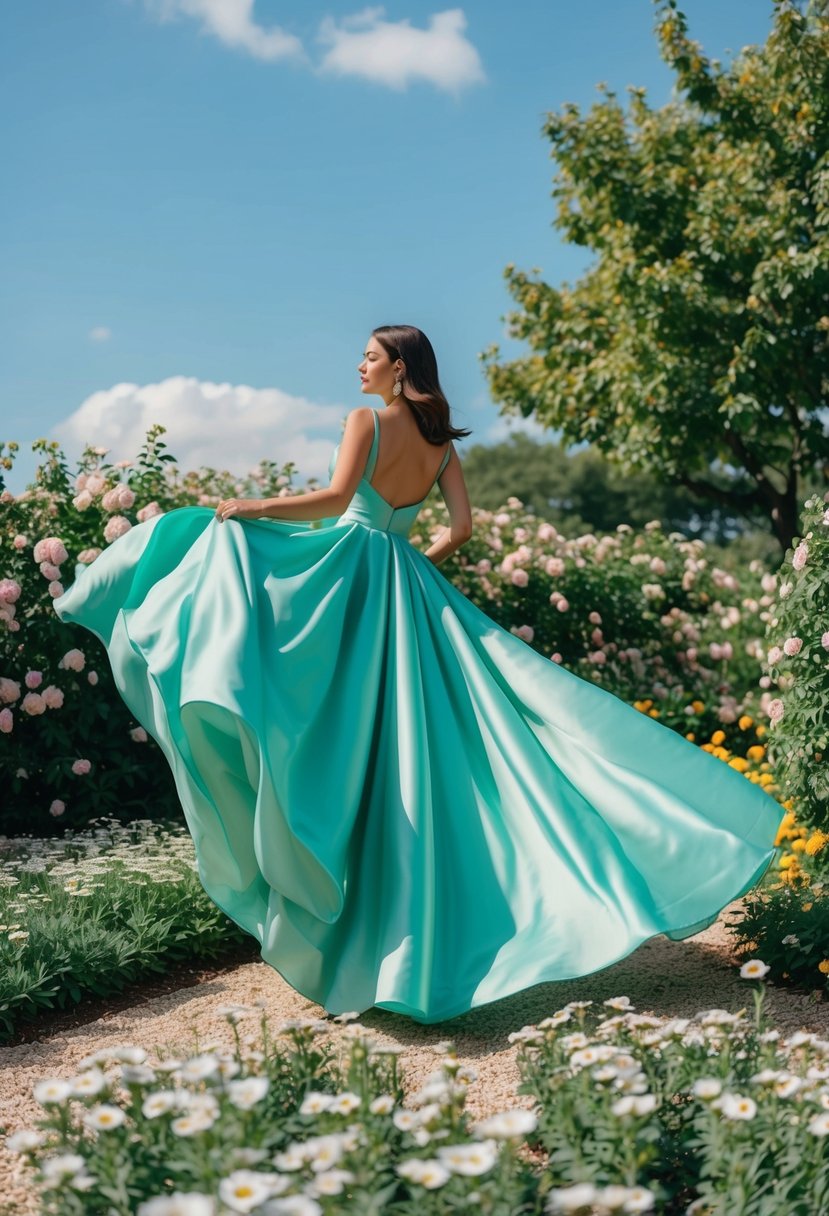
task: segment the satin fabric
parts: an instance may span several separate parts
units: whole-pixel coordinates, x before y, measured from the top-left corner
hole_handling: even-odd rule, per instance
[[[381,1007],[430,1024],[539,983],[583,976],[615,962],[658,933],[680,940],[711,925],[725,905],[756,885],[776,854],[774,839],[784,811],[762,788],[655,720],[545,658],[475,607],[407,538],[423,502],[395,509],[370,485],[380,435],[375,411],[375,436],[362,480],[345,512],[315,528],[309,521],[216,519],[213,508],[184,507],[142,522],[107,547],[54,604],[60,619],[84,626],[105,643],[118,691],[135,717],[157,740],[172,770],[206,893],[230,918],[261,942],[261,954],[295,989],[333,1013]]]

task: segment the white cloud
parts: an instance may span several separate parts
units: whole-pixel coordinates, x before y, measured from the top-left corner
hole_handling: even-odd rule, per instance
[[[256,58],[268,61],[290,58],[306,58],[300,39],[275,25],[265,28],[253,19],[254,0],[143,0],[149,11],[161,21],[168,21],[181,16],[200,20],[203,31],[213,35],[227,46],[246,51]]]
[[[487,80],[477,50],[465,36],[467,21],[462,8],[449,9],[432,15],[426,29],[413,28],[408,18],[394,22],[385,20],[383,6],[369,6],[339,20],[326,16],[320,23],[317,39],[326,49],[316,71],[320,74],[360,77],[401,91],[419,79],[454,94],[466,86]],[[182,17],[199,21],[203,31],[219,39],[224,44],[266,61],[290,58],[310,63],[300,38],[275,25],[264,27],[254,19],[254,0],[143,0],[146,9],[163,23]]]
[[[89,339],[95,342],[104,342],[109,340],[111,336],[111,330],[105,326],[98,326],[91,329],[88,334]]]
[[[321,22],[318,38],[330,47],[320,64],[319,71],[361,77],[400,90],[417,80],[424,80],[450,92],[486,80],[478,52],[464,35],[467,22],[462,8],[451,9],[432,15],[427,29],[413,28],[407,18],[393,23],[383,19],[384,7],[367,7],[339,22],[329,16]]]
[[[206,465],[241,476],[267,458],[281,464],[290,460],[296,464],[299,485],[311,475],[327,485],[329,460],[335,444],[339,441],[347,407],[318,404],[273,388],[256,389],[249,386],[203,382],[194,377],[174,376],[155,384],[139,385],[125,382],[92,394],[67,418],[52,428],[52,435],[60,442],[71,462],[79,457],[86,444],[108,448],[108,461],[135,459],[151,426],[157,422],[167,428],[162,438],[183,471]]]

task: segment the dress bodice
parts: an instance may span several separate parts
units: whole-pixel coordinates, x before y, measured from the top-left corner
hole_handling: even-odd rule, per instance
[[[447,448],[432,484],[424,497],[417,502],[393,508],[371,484],[370,479],[374,473],[379,445],[379,423],[377,410],[373,409],[374,434],[371,447],[363,474],[348,506],[339,518],[339,522],[360,522],[370,527],[394,533],[407,537],[426,498],[445,468],[451,452],[451,444],[447,444]],[[333,475],[340,444],[336,444],[329,462],[329,478]]]

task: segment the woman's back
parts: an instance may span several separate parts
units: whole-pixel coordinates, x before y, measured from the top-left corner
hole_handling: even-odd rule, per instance
[[[369,483],[390,506],[397,508],[420,502],[427,496],[434,482],[450,444],[432,444],[423,437],[411,412],[392,412],[388,409],[376,412],[380,435],[375,464]]]

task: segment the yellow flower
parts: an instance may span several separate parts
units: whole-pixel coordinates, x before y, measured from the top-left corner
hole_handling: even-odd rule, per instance
[[[721,730],[716,730],[711,736],[711,742],[716,745],[722,744],[725,739],[725,732]]]
[[[741,730],[745,730],[749,728],[753,723],[753,719],[748,715],[742,715],[738,721],[738,725]]]
[[[799,852],[805,850],[806,846],[806,841],[801,838],[793,841],[791,847],[793,852]]]
[[[702,713],[705,707],[703,702],[699,700],[694,700],[691,702],[691,706],[695,713]]]
[[[758,779],[761,785],[765,786],[769,784],[774,782],[774,778],[772,774],[767,772],[764,772],[758,775]]]
[[[810,911],[813,906],[813,900],[802,904],[802,911]]]
[[[809,855],[814,856],[823,849],[829,839],[829,835],[817,829],[804,844],[804,849]]]
[[[744,757],[735,756],[728,762],[729,766],[740,772],[744,772],[748,767],[748,762]]]
[[[660,716],[660,712],[657,708],[653,708],[648,710],[648,716],[651,716],[653,718],[657,718]]]
[[[825,975],[829,975],[829,958],[822,960],[818,965],[818,970]]]
[[[765,748],[761,745],[752,745],[747,750],[747,757],[753,760],[762,760],[765,753]]]
[[[779,861],[779,869],[787,869],[797,865],[797,859],[793,854],[789,853],[782,855]]]
[[[693,732],[688,732],[690,733],[686,733],[685,738],[690,741],[694,742],[695,740],[695,733]]]
[[[767,732],[767,727],[763,724],[759,724],[755,729],[755,733],[757,736],[762,738]]]

